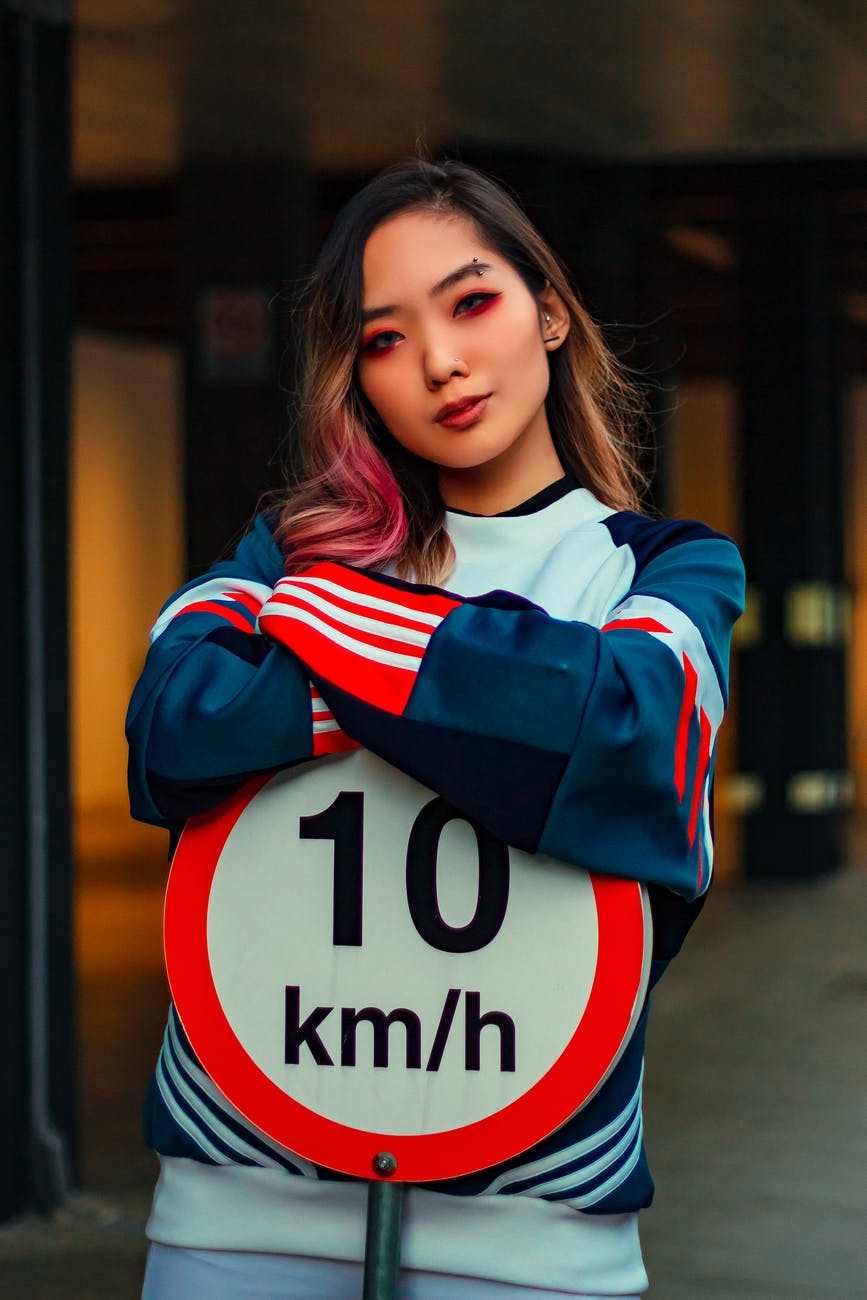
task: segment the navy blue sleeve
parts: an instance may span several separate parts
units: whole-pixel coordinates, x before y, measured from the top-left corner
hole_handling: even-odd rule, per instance
[[[691,900],[705,892],[711,873],[710,795],[715,739],[727,701],[727,669],[731,628],[743,608],[743,567],[734,544],[706,529],[694,530],[643,556],[630,589],[601,627],[553,618],[527,602],[501,592],[468,600],[333,565],[279,583],[264,619],[270,632],[298,652],[340,724],[361,743],[440,794],[510,844],[584,867],[662,885]]]
[[[130,803],[133,817],[161,825],[171,825],[220,802],[250,774],[308,758],[314,753],[311,687],[307,671],[293,655],[256,631],[256,615],[282,572],[282,558],[263,519],[258,519],[230,560],[216,564],[204,576],[187,584],[166,604],[155,625],[143,671],[133,693],[127,717]]]

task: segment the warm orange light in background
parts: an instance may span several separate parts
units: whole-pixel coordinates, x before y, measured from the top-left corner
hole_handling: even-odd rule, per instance
[[[76,857],[81,869],[76,925],[80,973],[160,966],[159,892],[143,907],[144,895],[128,893],[138,863],[152,855],[165,861],[166,832],[132,823],[128,814],[123,716],[146,650],[148,630],[167,595],[182,581],[183,545],[180,416],[181,359],[176,348],[85,333],[76,339],[74,358],[75,393],[71,517],[72,623],[71,629],[72,757]],[[137,913],[138,923],[129,924],[130,907]],[[87,887],[96,870],[99,888]]]

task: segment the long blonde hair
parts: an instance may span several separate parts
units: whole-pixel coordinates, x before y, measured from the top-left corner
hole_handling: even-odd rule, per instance
[[[342,559],[360,566],[393,566],[398,573],[426,583],[443,583],[454,564],[434,467],[400,447],[360,391],[355,372],[361,325],[364,249],[371,232],[385,220],[407,210],[464,215],[474,223],[483,244],[508,260],[535,297],[550,283],[568,310],[572,325],[563,346],[549,355],[550,383],[545,405],[554,445],[564,467],[603,502],[614,509],[638,509],[645,482],[639,470],[637,432],[643,421],[644,401],[578,299],[564,267],[521,209],[496,182],[465,164],[450,160],[434,163],[415,158],[385,170],[354,196],[341,212],[321,252],[307,292],[297,415],[300,466],[284,498],[275,535],[285,555],[287,572],[298,572],[319,559]]]

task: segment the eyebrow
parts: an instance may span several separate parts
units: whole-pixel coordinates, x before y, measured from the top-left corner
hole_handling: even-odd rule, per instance
[[[451,272],[433,286],[428,296],[435,298],[454,286],[470,274],[478,275],[483,272],[494,269],[491,264],[480,261],[471,261]],[[381,307],[363,310],[361,316],[362,324],[367,324],[374,320],[396,313],[400,310],[399,306],[393,304]]]

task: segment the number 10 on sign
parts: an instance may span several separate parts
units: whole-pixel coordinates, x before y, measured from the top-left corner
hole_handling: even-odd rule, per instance
[[[437,895],[437,855],[442,832],[450,822],[466,820],[442,798],[435,798],[423,806],[413,822],[407,840],[405,873],[406,899],[410,917],[419,935],[431,946],[444,952],[463,953],[480,950],[494,939],[502,926],[509,899],[509,852],[506,845],[475,823],[469,823],[477,841],[478,865],[478,893],[473,916],[462,926],[451,926],[443,920]],[[342,791],[326,811],[300,819],[300,838],[310,840],[325,840],[334,842],[334,882],[333,945],[362,946],[363,934],[364,793]]]

